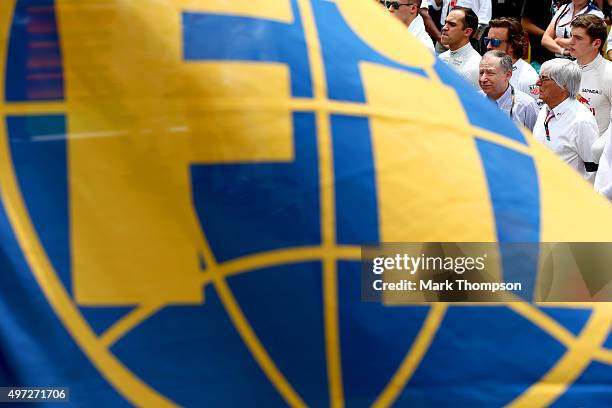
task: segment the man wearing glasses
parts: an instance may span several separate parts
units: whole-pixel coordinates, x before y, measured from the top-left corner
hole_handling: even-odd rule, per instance
[[[499,50],[493,50],[484,54],[480,63],[480,74],[479,81],[482,91],[490,99],[516,123],[532,130],[538,116],[539,110],[536,102],[533,98],[511,85],[511,78],[513,75],[513,65],[510,56]]]
[[[540,76],[536,84],[540,87],[540,98],[544,101],[545,105],[540,112],[533,130],[534,137],[550,149],[562,160],[567,163],[586,179],[592,182],[595,176],[597,169],[591,148],[592,144],[599,136],[597,124],[592,114],[583,104],[576,100],[580,88],[581,72],[579,66],[570,60],[557,58],[547,61],[542,65]]]
[[[419,14],[419,9],[421,4],[421,0],[402,0],[398,1],[380,1],[389,11],[405,25],[408,27],[408,31],[411,33],[424,45],[434,54],[434,48],[432,40],[426,32],[423,19]]]
[[[478,22],[477,17],[471,9],[462,7],[454,7],[446,18],[442,31],[441,42],[450,49],[439,55],[439,58],[446,63],[469,82],[477,89],[479,88],[478,77],[479,79],[479,65],[481,58],[480,54],[471,46],[470,39],[477,28]]]
[[[523,28],[518,20],[514,18],[501,17],[501,18],[491,20],[488,35],[483,39],[488,50],[499,50],[504,52],[511,57],[513,65],[513,71],[510,83],[517,89],[531,96],[536,100],[538,99],[538,88],[535,84],[538,79],[538,75],[534,68],[521,58],[525,49],[524,33]]]

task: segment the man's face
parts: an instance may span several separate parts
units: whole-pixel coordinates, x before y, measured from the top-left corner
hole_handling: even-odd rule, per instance
[[[398,19],[408,25],[416,15],[417,7],[414,0],[396,0],[400,8],[396,9],[393,6],[389,7],[389,11]]]
[[[452,10],[448,15],[442,28],[441,39],[442,44],[448,46],[452,49],[456,49],[459,44],[469,39],[470,29],[464,29],[463,21],[464,19],[464,13],[460,10]]]
[[[508,28],[502,27],[493,27],[489,29],[488,35],[489,41],[487,45],[487,51],[494,50],[499,50],[504,52],[514,58],[514,51],[513,47],[509,45],[508,40]],[[498,46],[496,46],[492,43],[497,43],[498,41],[500,42]]]
[[[548,72],[541,72],[538,80],[536,84],[539,88],[539,98],[547,104],[552,101],[558,100],[563,93],[564,93],[564,89],[558,85],[554,80],[550,78]]]
[[[573,27],[571,33],[569,50],[572,57],[580,60],[586,57],[593,57],[597,54],[599,47],[599,41],[592,41],[590,36],[587,34],[585,29],[581,27]]]
[[[481,60],[479,70],[479,85],[485,94],[496,99],[500,97],[505,92],[508,87],[512,72],[513,71],[504,71],[500,65],[500,59],[496,57],[486,57]]]

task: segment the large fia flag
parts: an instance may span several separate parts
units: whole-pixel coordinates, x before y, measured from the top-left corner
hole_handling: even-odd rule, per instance
[[[392,307],[360,300],[360,244],[386,242],[524,242],[612,240],[612,211],[592,189],[416,42],[403,26],[372,0],[4,0],[0,2],[0,63],[3,71],[0,140],[0,386],[69,387],[70,401],[78,406],[391,406],[564,406],[612,404],[611,306],[604,303],[534,305],[525,301],[480,306],[441,303]]]

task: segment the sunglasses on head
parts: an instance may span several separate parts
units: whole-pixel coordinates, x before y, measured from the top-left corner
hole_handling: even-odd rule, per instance
[[[417,5],[414,3],[410,3],[406,4],[400,3],[397,1],[386,1],[380,0],[379,2],[388,9],[394,8],[393,9],[397,10],[402,6],[408,6]]]
[[[498,47],[502,44],[503,40],[495,38],[493,38],[485,37],[484,40],[485,45],[488,46],[490,42],[493,47]]]

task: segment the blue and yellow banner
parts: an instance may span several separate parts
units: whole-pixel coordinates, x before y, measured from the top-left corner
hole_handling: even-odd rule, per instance
[[[0,4],[1,115],[0,150],[0,387],[68,387],[75,406],[467,406],[608,406],[612,404],[612,306],[607,303],[546,303],[446,304],[388,306],[360,301],[360,245],[384,242],[485,242],[612,241],[612,213],[608,203],[527,134],[520,130],[425,49],[374,1],[338,0],[3,0]]]

